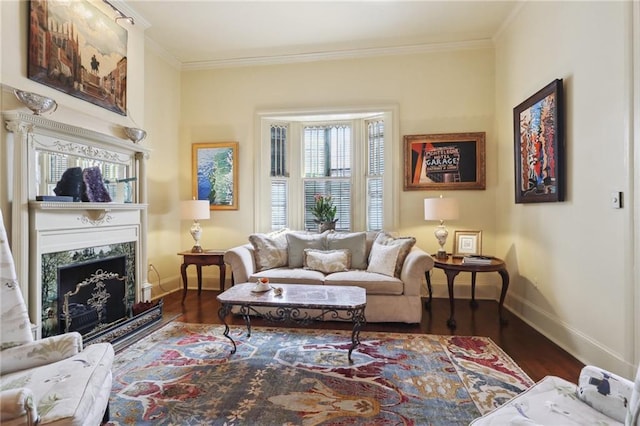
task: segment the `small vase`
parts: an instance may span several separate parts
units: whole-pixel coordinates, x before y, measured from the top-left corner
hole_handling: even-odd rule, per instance
[[[322,233],[328,230],[335,230],[337,219],[336,219],[332,221],[321,221],[317,222],[318,224],[318,233]]]

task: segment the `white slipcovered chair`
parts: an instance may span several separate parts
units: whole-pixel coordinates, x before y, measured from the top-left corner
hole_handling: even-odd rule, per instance
[[[34,341],[27,311],[16,277],[14,264],[8,243],[2,215],[0,211],[0,409],[0,422],[3,426],[16,425],[99,425],[108,419],[108,405],[112,381],[111,367],[115,355],[110,343],[93,344],[84,349],[81,334],[73,332]]]
[[[588,365],[582,369],[577,385],[555,376],[547,376],[527,390],[499,407],[472,422],[469,426],[508,425],[537,426],[597,425],[601,426],[610,425],[640,426],[639,414],[640,410],[640,365],[636,374],[635,383],[631,381],[602,369]]]

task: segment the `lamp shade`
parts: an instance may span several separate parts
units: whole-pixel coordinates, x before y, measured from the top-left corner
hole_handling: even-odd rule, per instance
[[[210,213],[209,202],[206,200],[190,200],[186,201],[181,201],[181,218],[186,220],[187,219],[193,220],[210,219]]]
[[[459,208],[457,199],[440,197],[438,198],[428,198],[424,199],[424,219],[427,221],[433,221],[456,220],[459,216]]]

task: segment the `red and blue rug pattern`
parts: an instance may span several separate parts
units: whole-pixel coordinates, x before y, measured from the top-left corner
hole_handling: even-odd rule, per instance
[[[361,332],[361,344],[352,353],[353,364],[348,362],[347,353],[351,343],[351,333],[347,331],[254,327],[250,338],[246,338],[246,328],[234,327],[231,332],[238,350],[232,355],[230,341],[222,335],[223,326],[172,322],[116,355],[111,402],[111,425],[373,425],[466,425],[474,418],[492,409],[531,386],[534,382],[489,338],[372,332]]]

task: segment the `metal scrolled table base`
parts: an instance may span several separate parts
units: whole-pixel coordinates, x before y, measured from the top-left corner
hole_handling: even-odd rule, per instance
[[[247,337],[251,337],[251,328],[250,315],[254,314],[263,318],[271,322],[286,322],[295,323],[301,325],[307,325],[311,322],[324,319],[329,314],[330,319],[351,320],[353,324],[351,336],[351,346],[348,352],[348,360],[353,364],[352,355],[352,351],[361,343],[359,338],[362,325],[366,324],[365,312],[365,307],[338,309],[322,309],[320,314],[313,316],[297,307],[288,307],[280,306],[275,309],[275,314],[270,311],[265,313],[259,312],[252,306],[244,303],[240,308],[239,314],[244,318],[247,328]],[[225,327],[223,335],[230,340],[233,346],[231,354],[235,353],[237,349],[235,342],[229,333],[230,328],[226,321],[226,317],[231,311],[233,304],[222,304],[217,314]],[[340,314],[344,311],[344,315]]]

